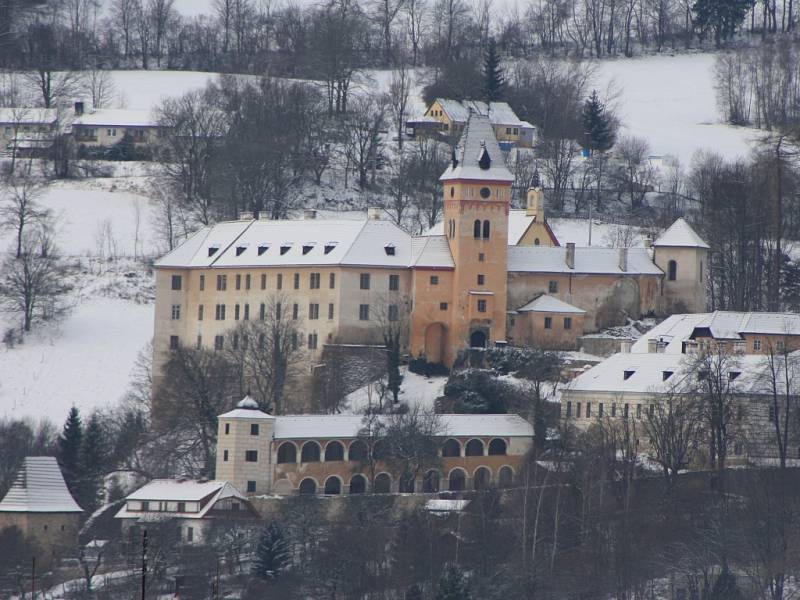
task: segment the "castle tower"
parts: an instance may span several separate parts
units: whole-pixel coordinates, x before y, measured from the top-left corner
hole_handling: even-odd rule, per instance
[[[707,293],[709,262],[709,246],[683,218],[679,218],[653,243],[655,264],[663,271],[661,313],[694,313],[707,311]]]
[[[472,114],[468,121],[449,167],[440,178],[444,193],[444,230],[455,266],[453,271],[451,305],[447,335],[449,349],[447,362],[451,363],[458,351],[468,347],[489,347],[506,338],[508,217],[513,177],[507,168],[488,117]]]
[[[218,426],[217,449],[215,479],[229,481],[241,491],[249,494],[258,493],[268,493],[271,489],[272,467],[272,445],[275,427],[275,417],[260,410],[257,403],[248,396],[237,404],[235,409],[218,417]]]

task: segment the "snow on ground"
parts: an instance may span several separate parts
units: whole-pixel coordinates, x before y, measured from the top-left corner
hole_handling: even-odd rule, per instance
[[[159,104],[165,98],[178,97],[187,92],[205,87],[208,82],[214,80],[218,77],[217,73],[189,71],[158,71],[127,70],[123,71],[111,71],[115,88],[115,99],[109,104],[109,108],[120,108],[144,110],[149,110]]]
[[[400,402],[407,405],[411,408],[418,406],[425,410],[433,410],[435,400],[443,395],[444,387],[447,381],[447,377],[433,377],[427,378],[402,368],[401,372],[403,376],[399,398]],[[347,396],[343,413],[348,414],[362,414],[370,404],[374,405],[378,404],[378,395],[372,383],[353,392]],[[391,398],[384,400],[384,405],[391,404]]]
[[[702,149],[712,150],[730,158],[748,155],[751,142],[759,137],[757,130],[727,125],[721,122],[713,85],[713,68],[715,53],[697,53],[672,56],[650,56],[641,58],[600,61],[596,63],[598,68],[597,83],[601,90],[610,84],[620,94],[617,102],[619,115],[625,127],[624,133],[647,139],[653,156],[673,155],[679,158],[684,168],[688,166],[695,151]]]

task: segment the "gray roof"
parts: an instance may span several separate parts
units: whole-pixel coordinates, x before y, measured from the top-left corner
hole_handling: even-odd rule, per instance
[[[567,247],[525,246],[509,246],[508,251],[508,272],[548,273],[601,274],[655,275],[663,275],[663,273],[653,262],[647,249],[641,248],[627,248],[627,271],[622,271],[619,264],[620,249],[596,247],[575,248],[574,270],[569,268],[566,261]]]
[[[488,117],[473,113],[469,117],[455,152],[456,162],[450,164],[439,180],[464,179],[491,181],[514,182],[514,177],[506,166],[504,156],[500,148]],[[480,161],[483,154],[488,154],[490,165],[481,166]]]
[[[0,503],[0,512],[75,513],[83,512],[70,494],[55,457],[26,457],[10,490]]]
[[[653,244],[654,246],[669,247],[696,247],[709,249],[709,246],[683,218],[678,218]]]

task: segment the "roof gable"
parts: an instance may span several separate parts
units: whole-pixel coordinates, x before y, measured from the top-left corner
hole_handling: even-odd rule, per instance
[[[681,217],[676,220],[652,245],[656,247],[695,247],[708,249],[709,245],[703,240],[689,224],[686,220]]]
[[[57,513],[79,513],[83,512],[71,495],[67,487],[55,457],[26,457],[9,491],[0,503],[0,512],[34,512]]]

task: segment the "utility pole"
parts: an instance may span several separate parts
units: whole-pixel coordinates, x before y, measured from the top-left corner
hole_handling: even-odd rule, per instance
[[[35,587],[36,565],[36,558],[34,555],[32,558],[31,587],[31,596],[32,600],[36,599],[35,598]]]
[[[146,587],[147,565],[147,550],[148,544],[147,535],[147,531],[145,528],[143,531],[142,544],[142,566],[141,589],[141,600],[145,600],[146,594]]]

